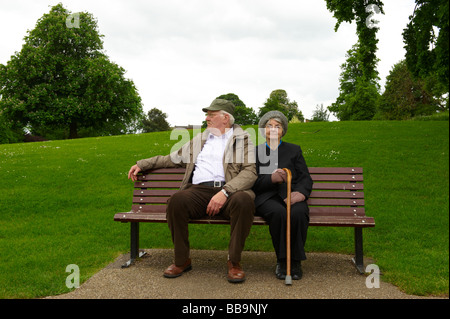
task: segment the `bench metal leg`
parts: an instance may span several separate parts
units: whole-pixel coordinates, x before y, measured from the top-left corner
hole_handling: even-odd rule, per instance
[[[122,265],[122,269],[128,267],[133,263],[136,258],[141,257],[147,253],[143,252],[139,252],[139,222],[131,222],[130,225],[130,259],[126,263]]]
[[[360,227],[354,227],[354,231],[355,237],[354,239],[355,243],[355,256],[352,260],[360,274],[364,274],[365,272],[363,260],[363,243],[362,228]]]

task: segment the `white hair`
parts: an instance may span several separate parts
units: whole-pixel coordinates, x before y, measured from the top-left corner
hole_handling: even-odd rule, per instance
[[[225,115],[225,114],[229,116],[229,125],[232,126],[234,124],[235,120],[235,118],[229,113],[223,110],[221,110],[221,114],[224,115]]]

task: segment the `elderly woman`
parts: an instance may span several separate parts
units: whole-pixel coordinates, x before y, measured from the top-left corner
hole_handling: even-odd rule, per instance
[[[286,275],[286,200],[287,194],[286,173],[281,168],[287,168],[292,172],[291,195],[291,274],[293,279],[297,280],[302,278],[301,261],[306,259],[304,248],[309,221],[309,209],[306,202],[311,192],[313,183],[308,171],[300,146],[282,141],[281,138],[286,134],[288,127],[288,121],[284,114],[278,111],[269,111],[260,119],[259,127],[267,142],[256,147],[256,164],[258,176],[253,188],[256,195],[255,201],[256,215],[263,217],[268,223],[273,245],[277,258],[277,263],[275,272],[277,279],[284,279]]]

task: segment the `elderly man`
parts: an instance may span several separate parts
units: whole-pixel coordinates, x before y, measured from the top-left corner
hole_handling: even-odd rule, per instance
[[[203,133],[196,136],[177,151],[167,156],[158,156],[138,161],[130,170],[128,176],[134,181],[138,172],[152,169],[174,167],[186,167],[186,172],[180,190],[169,199],[167,209],[167,219],[174,246],[175,262],[164,271],[164,276],[168,278],[175,278],[192,269],[190,255],[190,249],[188,235],[188,220],[208,216],[220,215],[230,220],[230,236],[228,262],[228,281],[233,283],[245,281],[245,274],[240,265],[241,255],[243,249],[252,224],[255,210],[254,205],[255,195],[251,189],[257,178],[254,151],[249,135],[238,125],[234,125],[234,105],[229,101],[221,99],[215,99],[208,108],[203,109],[206,114],[207,128]]]

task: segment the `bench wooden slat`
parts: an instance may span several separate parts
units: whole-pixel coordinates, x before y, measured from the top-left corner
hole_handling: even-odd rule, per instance
[[[364,200],[360,199],[337,199],[311,198],[307,201],[308,205],[314,206],[312,205],[321,206],[364,206]]]
[[[358,182],[362,182],[363,180],[363,176],[361,175],[330,175],[326,174],[322,175],[311,174],[311,178],[315,181],[345,181],[354,182],[352,181]]]
[[[365,208],[363,207],[331,207],[310,206],[309,208],[310,212],[310,216],[315,216],[313,215],[321,216],[319,215],[326,216],[324,215],[332,216],[337,215],[335,216],[344,215],[350,215],[365,216]]]
[[[315,181],[313,185],[313,190],[346,190],[350,191],[359,190],[363,190],[364,188],[363,184],[361,183],[320,183],[316,181]]]
[[[318,216],[365,216],[365,209],[362,207],[317,207],[313,206],[309,208],[311,217]],[[124,221],[124,219],[131,218],[132,214],[143,214],[148,215],[147,219],[151,219],[152,214],[157,214],[153,216],[157,216],[159,214],[166,214],[166,205],[133,205],[130,212],[116,214],[117,220]],[[122,215],[126,214],[126,216]]]
[[[355,198],[359,199],[364,198],[364,192],[339,192],[319,191],[312,191],[310,195],[310,198]]]
[[[179,190],[177,189],[140,189],[138,190],[134,190],[133,192],[133,196],[164,196],[169,197],[176,193]]]
[[[166,207],[167,205],[163,204],[165,205],[132,205],[132,207],[131,212],[135,212],[137,213],[141,212],[148,213],[155,213],[153,212],[160,213],[166,213]]]
[[[316,216],[310,218],[309,226],[324,226],[347,227],[360,227],[362,228],[375,226],[374,218],[370,217],[337,217],[333,216],[333,217]]]
[[[364,198],[364,192],[341,192],[319,191],[314,191],[310,194],[310,198],[357,198],[359,199]],[[133,191],[133,196],[137,197],[156,196],[160,196],[169,197],[176,193],[179,189],[142,189]]]
[[[182,180],[184,175],[182,174],[148,174],[144,175],[138,175],[137,177],[139,181],[180,181]]]
[[[363,184],[355,183],[318,183],[316,179],[313,185],[313,189],[328,190],[349,190],[347,191],[356,190],[363,190],[364,188]],[[135,182],[135,188],[169,188],[178,189],[181,185],[181,181],[179,182],[169,181],[171,182]]]
[[[162,168],[160,169],[156,169],[151,171],[151,174],[184,174],[185,172],[185,168]],[[143,172],[145,173],[141,175],[146,175],[147,172]]]
[[[142,204],[164,204],[168,202],[169,197],[133,197],[133,203]]]
[[[360,199],[352,198],[339,198],[335,199],[331,198],[311,198],[307,201],[310,206],[316,205],[319,206],[364,206],[364,200]],[[133,197],[133,203],[152,204],[161,204],[166,203],[169,197]]]
[[[363,172],[363,168],[359,167],[309,167],[308,169],[310,174],[362,174]]]
[[[165,211],[160,210],[155,212],[144,212],[146,211],[137,212],[129,211],[131,212],[117,213],[114,219],[117,221],[121,221],[125,222],[134,221],[141,220],[139,221],[158,222],[166,222],[166,215]],[[330,214],[330,212],[322,212],[318,211],[315,213],[313,209],[310,213],[310,218],[317,221],[319,220],[340,219],[351,219],[356,217],[361,218],[367,218],[364,213],[364,211],[359,211],[355,213],[349,210],[340,212],[334,211],[334,214]],[[254,222],[260,223],[265,220],[258,216],[254,216]],[[213,219],[216,221],[223,220],[226,224],[228,221],[224,219],[219,216]],[[202,219],[191,220],[190,223],[198,223],[202,221]]]
[[[174,188],[178,189],[181,185],[181,181],[176,181],[178,182],[171,181],[173,182],[135,182],[135,188]]]
[[[357,216],[365,216],[365,209],[362,207],[327,207],[311,206],[309,208],[310,212],[310,216],[338,216],[342,215]],[[139,214],[151,214],[155,213],[157,214],[161,213],[166,214],[166,205],[132,205],[132,209],[130,212],[122,213],[116,213],[117,217],[121,220],[126,217],[119,216],[125,214],[130,217],[132,213]]]
[[[373,217],[361,216],[310,216],[310,226],[325,226],[348,227],[373,227],[375,223]],[[120,213],[116,214],[114,220],[118,221],[135,222],[143,222],[166,223],[166,213],[154,213],[150,214],[142,213],[131,213]],[[229,220],[224,219],[220,217],[206,217],[198,219],[192,220],[189,223],[196,224],[229,224]],[[253,225],[267,225],[263,218],[255,215]]]

